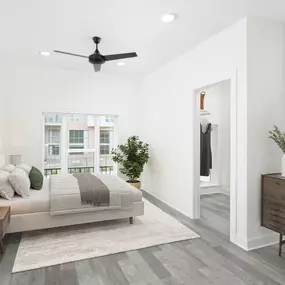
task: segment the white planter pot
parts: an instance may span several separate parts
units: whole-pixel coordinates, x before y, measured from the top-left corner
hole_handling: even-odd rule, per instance
[[[282,159],[282,176],[285,177],[285,154],[283,154]]]

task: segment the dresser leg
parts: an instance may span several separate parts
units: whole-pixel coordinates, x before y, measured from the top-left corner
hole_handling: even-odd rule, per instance
[[[280,233],[279,244],[279,255],[281,258],[282,251],[283,237],[282,233],[281,235]]]

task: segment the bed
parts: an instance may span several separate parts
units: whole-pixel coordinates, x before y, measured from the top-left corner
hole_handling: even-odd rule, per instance
[[[26,199],[20,197],[16,197],[12,200],[0,199],[0,206],[11,206],[11,222],[7,232],[12,233],[64,226],[102,221],[118,219],[129,218],[131,223],[133,218],[144,214],[144,205],[141,191],[130,185],[116,176],[104,174],[96,174],[96,176],[110,188],[110,205],[99,207],[92,205],[85,204],[80,203],[80,193],[69,183],[65,182],[70,180],[72,175],[55,175],[50,179],[45,179],[43,189],[39,191],[35,190],[30,190],[30,197]]]

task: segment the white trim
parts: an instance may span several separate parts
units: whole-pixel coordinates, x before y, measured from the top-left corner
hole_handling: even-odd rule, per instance
[[[45,158],[45,146],[46,148],[45,143],[45,117],[43,113],[42,118],[42,127],[41,125],[42,131],[42,156],[41,154],[42,159],[42,163],[41,166],[42,164],[41,168],[42,166],[41,172],[44,173],[45,163],[44,164]]]
[[[142,189],[143,191],[147,193],[151,196],[162,202],[164,204],[173,209],[179,213],[185,216],[185,217],[192,218],[189,216],[190,215],[184,212],[179,209],[178,209],[164,200],[153,193],[148,191],[144,189]]]
[[[60,162],[61,168],[61,173],[67,174],[68,172],[68,154],[66,150],[66,148],[67,142],[69,138],[69,133],[67,137],[67,118],[66,116],[62,116],[62,120],[60,136],[60,146],[61,164]]]
[[[208,186],[204,187],[200,187],[200,196],[202,195],[217,194],[224,194],[224,192],[220,186]]]
[[[115,120],[118,116],[118,114],[101,114],[100,112],[100,114],[92,112],[91,113],[87,112],[77,112],[64,110],[62,111],[58,111],[54,110],[56,111],[46,111],[41,113],[44,115],[60,114],[65,115],[84,115],[101,116],[110,116],[115,117]]]
[[[99,116],[95,118],[94,135],[94,139],[95,149],[99,150],[94,152],[94,168],[95,172],[99,172],[100,170],[100,116]]]
[[[199,174],[200,166],[200,131],[199,127],[200,117],[200,99],[198,91],[204,88],[208,88],[222,82],[229,81],[231,86],[230,103],[230,127],[231,131],[230,136],[231,151],[230,158],[230,226],[230,241],[237,244],[237,187],[236,183],[237,175],[237,165],[236,167],[237,159],[237,70],[228,72],[222,73],[216,73],[208,74],[212,79],[196,83],[192,89],[193,103],[194,110],[193,111],[194,116],[193,123],[193,152],[194,158],[193,162],[194,176],[192,187],[192,209],[191,218],[197,219],[200,218],[200,172]]]
[[[80,149],[67,149],[66,152],[69,153],[78,153],[85,152],[83,153],[88,152],[93,152],[93,154],[96,150],[95,148],[91,148],[93,149],[89,148],[86,149],[84,148]]]
[[[246,250],[249,251],[256,249],[261,248],[272,245],[277,244],[278,242],[279,235],[276,233],[271,233],[271,234],[263,236],[256,237],[252,238],[247,241],[247,245]]]
[[[117,116],[114,122],[113,135],[114,150],[115,149],[116,149],[118,145],[118,120]],[[118,176],[118,165],[119,164],[115,163],[113,165],[113,173]]]

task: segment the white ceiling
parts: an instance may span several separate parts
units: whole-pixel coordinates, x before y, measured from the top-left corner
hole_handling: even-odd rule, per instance
[[[0,61],[29,62],[55,68],[94,71],[87,59],[55,54],[46,58],[39,55],[39,51],[51,51],[55,49],[79,54],[88,55],[94,51],[93,36],[99,36],[103,38],[99,48],[102,54],[107,54],[137,51],[138,58],[126,60],[125,66],[121,67],[117,66],[115,62],[106,63],[101,69],[106,73],[121,73],[144,74],[149,72],[194,47],[201,42],[245,16],[259,16],[281,21],[285,21],[285,0],[279,0],[24,0],[0,0]],[[166,24],[161,21],[161,15],[171,12],[177,14],[178,18],[172,23]]]

